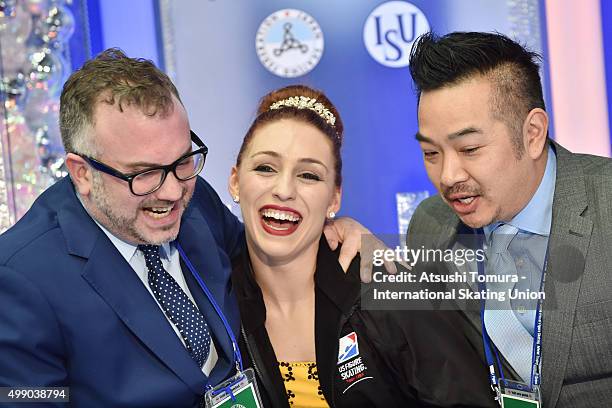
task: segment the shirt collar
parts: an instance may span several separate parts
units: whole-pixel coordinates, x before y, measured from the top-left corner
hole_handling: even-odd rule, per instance
[[[77,192],[77,197],[79,201],[88,214],[100,228],[102,230],[125,260],[129,263],[137,251],[137,246],[121,239],[112,233],[100,223],[89,213],[82,200],[82,199]],[[174,245],[170,245],[170,243],[165,243],[161,245],[160,255],[162,258],[169,259],[172,253],[175,249]]]
[[[97,221],[94,218],[94,220],[110,240],[124,258],[129,263],[135,254],[137,250],[137,246],[122,240],[113,234],[107,229]]]
[[[555,186],[557,165],[556,162],[556,156],[551,146],[549,146],[547,162],[544,175],[536,192],[528,203],[508,224],[516,227],[521,231],[544,236],[549,236],[552,223],[552,208]],[[492,232],[501,223],[497,222],[483,227],[487,240]]]

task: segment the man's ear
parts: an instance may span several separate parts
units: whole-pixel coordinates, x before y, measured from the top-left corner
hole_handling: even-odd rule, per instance
[[[523,132],[525,147],[527,153],[531,159],[536,160],[541,156],[545,148],[548,130],[548,124],[549,122],[547,113],[542,108],[534,108],[528,113],[523,126]]]
[[[77,191],[83,197],[87,197],[90,193],[93,181],[92,178],[92,170],[88,163],[80,156],[73,153],[68,153],[65,160],[66,166]]]
[[[237,202],[236,198],[240,199],[239,198],[239,183],[238,168],[234,165],[231,170],[231,172],[228,183],[228,190],[233,200]]]

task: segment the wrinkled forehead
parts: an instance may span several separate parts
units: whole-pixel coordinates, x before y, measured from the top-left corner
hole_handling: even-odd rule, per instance
[[[190,128],[187,113],[177,100],[169,114],[165,115],[149,115],[136,106],[130,105],[119,110],[116,105],[101,103],[96,106],[96,122],[92,129],[93,142],[104,152],[126,161],[131,158],[135,160],[150,161],[161,164],[172,162],[186,151],[191,150]]]

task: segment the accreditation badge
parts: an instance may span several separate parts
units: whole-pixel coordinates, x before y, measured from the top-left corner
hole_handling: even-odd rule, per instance
[[[205,403],[207,408],[261,408],[263,407],[257,386],[253,369],[250,368],[243,371],[239,371],[237,375],[221,383],[209,391],[205,395]]]
[[[541,408],[541,402],[539,388],[536,384],[533,388],[528,385],[523,383],[505,380],[501,380],[500,383],[500,392],[501,408]]]

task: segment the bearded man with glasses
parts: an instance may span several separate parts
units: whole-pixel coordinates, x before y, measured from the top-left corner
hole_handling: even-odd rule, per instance
[[[61,96],[60,125],[69,175],[43,193],[25,216],[0,238],[0,391],[0,404],[8,387],[68,387],[71,406],[98,407],[188,407],[201,405],[204,392],[235,373],[236,357],[230,332],[239,333],[240,323],[237,306],[229,283],[230,259],[240,253],[243,228],[204,179],[196,176],[202,171],[208,149],[189,127],[187,113],[171,80],[149,61],[129,58],[118,49],[109,49],[87,63],[67,80]],[[345,255],[350,259],[354,246]],[[342,238],[342,223],[337,231]]]

